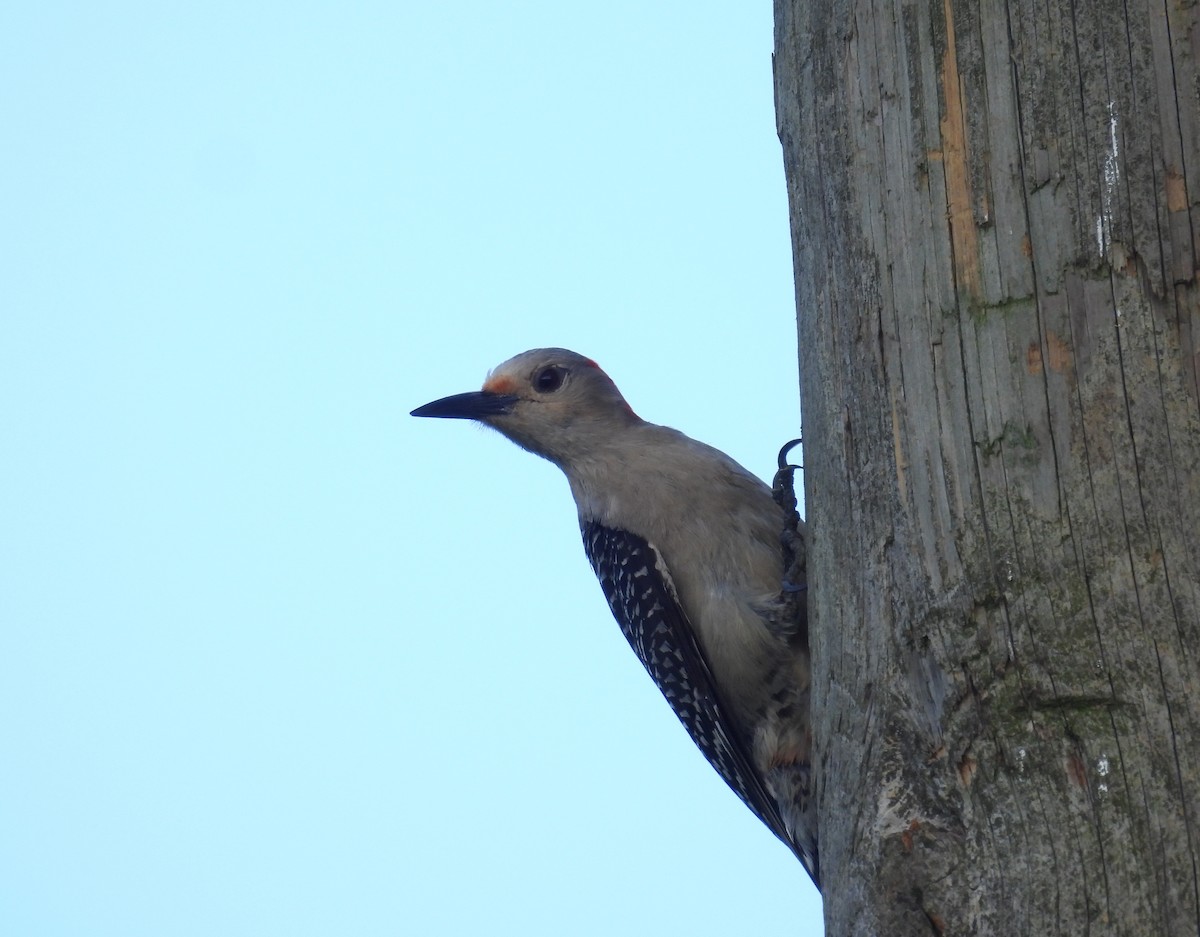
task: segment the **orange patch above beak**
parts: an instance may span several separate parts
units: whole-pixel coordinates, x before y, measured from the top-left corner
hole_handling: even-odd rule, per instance
[[[487,378],[481,389],[486,393],[505,394],[515,394],[517,391],[517,382],[509,376],[496,376]]]

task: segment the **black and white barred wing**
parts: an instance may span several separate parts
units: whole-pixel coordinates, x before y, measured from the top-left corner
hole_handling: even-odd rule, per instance
[[[586,552],[614,615],[630,645],[704,756],[734,791],[771,830],[793,849],[775,802],[765,788],[723,707],[709,666],[697,642],[694,630],[678,603],[669,573],[656,549],[644,539],[626,531],[606,527],[592,520],[581,524]]]

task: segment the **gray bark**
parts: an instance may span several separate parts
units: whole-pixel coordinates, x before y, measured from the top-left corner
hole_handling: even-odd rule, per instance
[[[826,925],[828,934],[1195,934],[1200,932],[1200,402],[1200,7],[1193,1],[948,0],[776,0],[776,95],[792,216],[804,423],[815,741]]]

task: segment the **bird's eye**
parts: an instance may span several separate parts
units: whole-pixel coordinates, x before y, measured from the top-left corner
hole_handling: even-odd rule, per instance
[[[539,393],[550,393],[560,388],[566,373],[565,369],[558,366],[551,365],[543,368],[534,375],[533,386]]]

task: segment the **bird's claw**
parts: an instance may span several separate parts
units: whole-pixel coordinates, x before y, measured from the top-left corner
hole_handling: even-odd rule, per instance
[[[798,445],[802,444],[802,437],[798,437],[787,442],[780,450],[777,457],[777,466],[779,471],[790,469],[802,468],[802,465],[789,464],[787,460],[787,456],[790,451]]]

